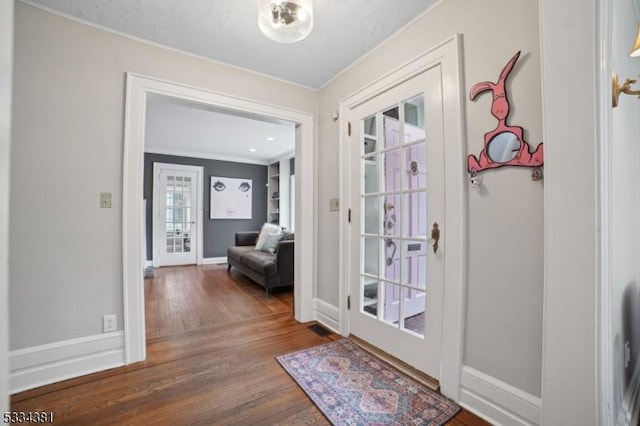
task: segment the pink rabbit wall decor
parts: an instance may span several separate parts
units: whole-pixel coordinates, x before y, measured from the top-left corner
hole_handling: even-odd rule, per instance
[[[540,168],[543,164],[543,143],[540,143],[532,154],[529,150],[529,144],[524,140],[522,127],[509,125],[507,121],[510,110],[510,106],[506,86],[506,81],[519,57],[521,52],[519,50],[504,67],[497,82],[482,82],[474,85],[470,91],[470,99],[473,100],[483,92],[490,91],[493,97],[491,109],[491,113],[498,121],[497,127],[484,135],[484,147],[478,158],[474,155],[469,155],[467,160],[469,172],[472,178],[472,185],[478,182],[475,177],[477,173],[484,170],[506,166],[515,166],[534,167],[532,174],[532,180],[539,180],[543,177]]]

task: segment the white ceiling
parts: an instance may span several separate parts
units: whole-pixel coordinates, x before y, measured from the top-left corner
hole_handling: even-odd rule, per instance
[[[318,89],[374,47],[406,25],[437,1],[435,0],[314,0],[314,29],[304,41],[292,44],[280,44],[267,39],[260,31],[257,24],[257,0],[22,0],[28,3],[87,22],[153,42],[313,88]]]
[[[272,160],[292,152],[295,146],[295,127],[294,123],[257,116],[251,114],[157,96],[150,96],[147,102],[145,138],[145,151],[150,152],[171,154],[190,157],[213,158],[222,160],[266,164]],[[274,138],[273,142],[265,138]]]

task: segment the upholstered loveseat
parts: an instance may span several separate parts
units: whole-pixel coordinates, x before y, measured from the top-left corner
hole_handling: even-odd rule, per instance
[[[259,232],[239,232],[235,234],[235,246],[229,247],[227,251],[228,271],[230,271],[232,266],[257,283],[265,287],[266,295],[268,297],[270,289],[278,287],[290,286],[294,285],[294,242],[292,233],[284,235],[283,239],[278,242],[276,252],[272,253],[258,250],[255,248]]]

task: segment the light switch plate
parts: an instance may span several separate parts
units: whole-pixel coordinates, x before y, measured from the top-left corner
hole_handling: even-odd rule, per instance
[[[330,199],[330,211],[339,211],[339,199]]]
[[[101,192],[100,195],[100,207],[103,208],[111,208],[112,206],[112,194],[109,192]]]

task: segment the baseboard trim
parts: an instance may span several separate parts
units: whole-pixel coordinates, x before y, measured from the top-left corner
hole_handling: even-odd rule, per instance
[[[151,267],[153,267],[153,260],[147,260],[145,264],[145,266],[146,268]]]
[[[339,309],[335,306],[328,303],[322,300],[315,298],[313,303],[314,309],[313,311],[315,320],[326,328],[339,335]]]
[[[118,331],[48,344],[14,351],[10,351],[10,371],[9,378],[10,394],[13,394],[45,385],[124,365],[125,361],[124,346],[124,331]]]
[[[227,263],[227,257],[225,256],[223,257],[219,257],[203,258],[202,260],[202,264],[205,265],[218,264],[222,264]]]
[[[542,403],[541,399],[470,367],[464,366],[462,370],[461,381],[460,399],[459,404],[493,424],[498,425],[531,426],[541,424],[541,411]]]

